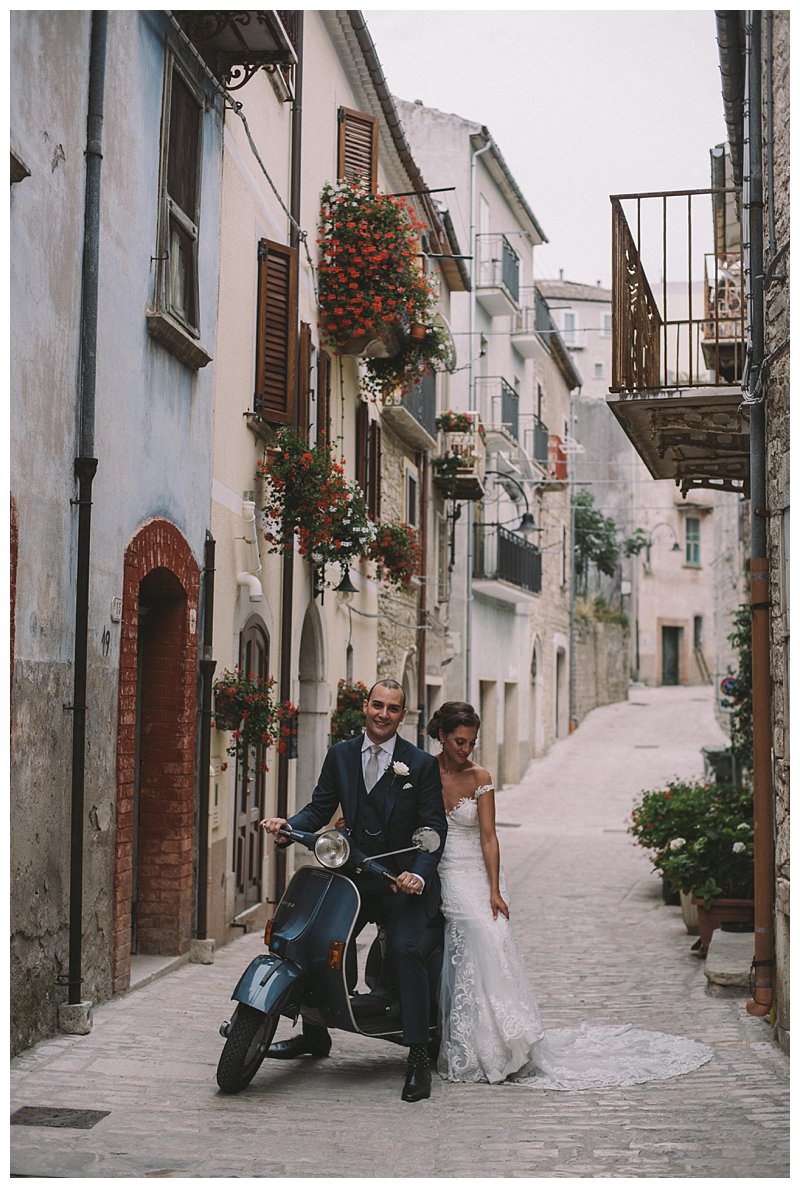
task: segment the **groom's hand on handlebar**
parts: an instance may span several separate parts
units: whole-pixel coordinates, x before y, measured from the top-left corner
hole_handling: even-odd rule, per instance
[[[424,882],[419,876],[407,871],[403,871],[396,879],[393,885],[394,889],[398,890],[406,894],[420,894],[424,888]]]
[[[275,836],[275,841],[278,846],[284,846],[288,844],[286,839],[279,836],[279,830],[287,827],[288,823],[286,819],[277,817],[263,819],[259,826]]]

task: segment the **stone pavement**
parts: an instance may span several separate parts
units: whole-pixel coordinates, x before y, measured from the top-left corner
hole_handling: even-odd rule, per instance
[[[92,1034],[45,1040],[11,1062],[11,1109],[54,1106],[109,1111],[91,1130],[19,1125],[11,1126],[11,1173],[28,1177],[204,1177],[647,1178],[788,1178],[789,1171],[788,1061],[765,1022],[746,1015],[744,991],[738,997],[711,995],[677,908],[664,905],[646,856],[626,834],[626,817],[635,794],[675,776],[702,775],[701,746],[721,744],[709,689],[633,688],[628,701],[593,711],[574,734],[530,766],[522,783],[497,793],[499,836],[509,883],[512,917],[548,1027],[587,1020],[640,1026],[684,1035],[713,1046],[715,1059],[686,1077],[625,1088],[566,1093],[519,1087],[435,1083],[431,1101],[402,1104],[403,1049],[336,1032],[330,1059],[278,1065],[267,1060],[249,1088],[234,1098],[217,1093],[214,1074],[222,1043],[216,1028],[230,1013],[229,992],[262,940],[250,934],[217,951],[214,965],[185,965],[95,1010]]]

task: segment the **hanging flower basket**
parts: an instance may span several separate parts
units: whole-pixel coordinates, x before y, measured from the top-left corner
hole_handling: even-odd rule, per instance
[[[401,588],[407,587],[413,577],[421,571],[421,551],[418,531],[413,527],[404,522],[381,523],[377,528],[375,537],[370,550],[370,557],[377,562],[379,576],[385,583]]]
[[[445,329],[433,323],[438,299],[433,283],[419,267],[419,240],[424,229],[405,198],[375,193],[362,178],[323,187],[318,242],[320,252],[319,277],[320,331],[326,346],[335,353],[365,356],[364,390],[375,399],[391,396],[396,390],[406,391],[428,371],[448,366],[451,348]]]
[[[350,682],[340,678],[337,687],[337,695],[336,708],[331,717],[331,736],[332,742],[344,741],[360,734],[364,730],[365,718],[363,706],[369,695],[369,689],[361,682]]]
[[[302,437],[291,428],[280,429],[268,458],[257,468],[264,483],[264,512],[270,526],[264,535],[271,552],[286,551],[291,545],[293,534],[297,535],[301,555],[308,557],[319,572],[332,561],[346,568],[352,559],[367,555],[374,535],[374,526],[369,518],[363,494],[359,485],[346,481],[343,465],[337,461],[326,438],[321,435],[314,446],[309,446]]]
[[[225,753],[241,762],[248,760],[251,751],[262,752],[274,746],[279,752],[285,750],[297,712],[297,707],[290,702],[280,702],[273,696],[274,678],[262,678],[253,673],[246,673],[237,667],[232,670],[226,670],[214,682],[214,723],[217,728],[231,731],[231,738]],[[269,770],[263,758],[261,764],[263,770]]]

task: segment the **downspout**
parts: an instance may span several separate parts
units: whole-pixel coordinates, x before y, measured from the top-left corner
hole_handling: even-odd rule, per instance
[[[471,277],[469,311],[469,333],[468,338],[469,360],[469,411],[477,411],[477,400],[475,386],[475,346],[474,342],[477,269],[477,236],[475,223],[477,159],[493,147],[493,140],[489,137],[483,148],[474,151],[471,158],[470,195],[470,235]],[[466,621],[465,670],[465,700],[472,703],[472,605],[473,601],[472,576],[474,542],[473,537],[473,509],[471,501],[468,505],[466,563]]]
[[[98,463],[94,454],[99,268],[100,210],[100,181],[108,14],[103,10],[92,14],[87,118],[86,168],[81,310],[81,353],[79,387],[79,453],[73,464],[78,483],[78,520],[74,655],[71,814],[68,1005],[81,1004],[84,810],[86,744],[86,706],[92,486]]]
[[[750,583],[752,637],[753,763],[754,841],[754,921],[753,998],[745,1006],[750,1015],[764,1016],[771,1012],[774,996],[774,818],[771,761],[769,575],[767,550],[766,419],[764,395],[750,404],[750,468],[751,538]],[[764,230],[761,108],[761,12],[751,11],[747,15],[747,171],[745,192],[749,249],[750,347],[745,396],[757,390],[764,358]]]
[[[418,703],[417,746],[421,749],[425,749],[427,708],[426,699],[427,633],[426,629],[427,611],[427,581],[428,511],[430,483],[430,464],[427,455],[423,453],[417,458],[422,477],[421,490],[421,504],[422,512],[420,529],[421,579],[418,612],[417,654],[418,666]]]
[[[202,684],[199,762],[199,814],[196,934],[199,940],[207,940],[209,800],[212,705],[212,683],[216,662],[212,656],[215,567],[215,541],[211,533],[206,532],[203,580],[204,621],[203,632],[203,647],[200,668]]]
[[[298,229],[300,217],[302,129],[303,71],[304,58],[303,51],[304,14],[301,9],[297,14],[296,48],[297,56],[295,95],[292,107],[290,196],[290,246],[296,249],[299,245]],[[292,648],[293,632],[292,607],[294,592],[294,549],[292,543],[284,552],[282,575],[281,651],[279,685],[281,701],[289,701],[291,697]],[[288,817],[289,753],[285,750],[278,755],[277,817]],[[284,848],[275,847],[275,900],[280,900],[286,885],[286,852]],[[293,429],[299,428],[299,377],[295,367],[295,390],[293,394]]]

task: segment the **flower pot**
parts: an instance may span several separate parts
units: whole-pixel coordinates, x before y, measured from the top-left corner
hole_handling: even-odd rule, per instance
[[[387,358],[395,356],[399,352],[400,346],[399,338],[391,327],[384,327],[379,330],[372,331],[352,337],[343,344],[337,348],[339,354],[358,357],[379,358]]]
[[[715,929],[724,923],[752,923],[754,915],[754,899],[743,899],[719,897],[713,900],[709,908],[705,907],[702,900],[692,895],[692,903],[697,907],[700,942],[697,951],[698,956],[705,957]]]
[[[233,731],[238,729],[241,721],[238,709],[228,703],[220,703],[215,700],[214,715],[214,720],[216,728],[222,730]]]
[[[420,323],[414,323],[410,324],[409,333],[410,341],[419,343],[424,341],[427,333],[427,327]]]
[[[699,934],[698,912],[697,908],[690,895],[680,891],[679,899],[683,920],[688,934],[695,936]]]

